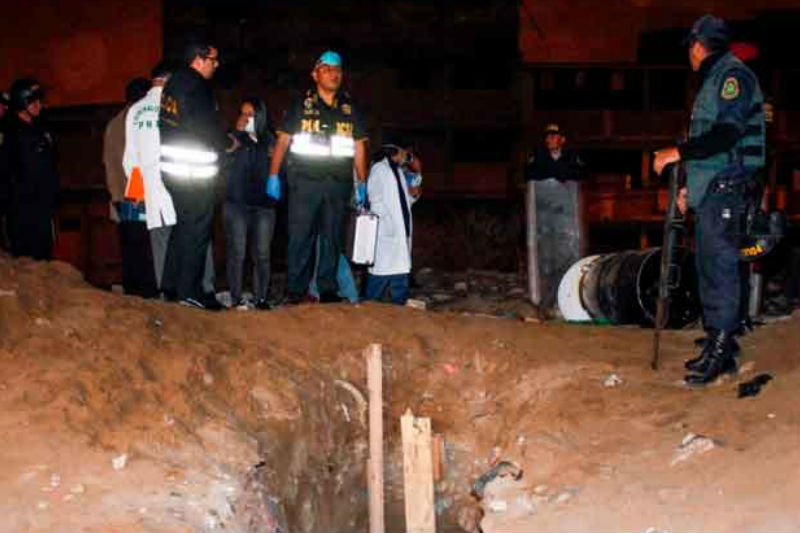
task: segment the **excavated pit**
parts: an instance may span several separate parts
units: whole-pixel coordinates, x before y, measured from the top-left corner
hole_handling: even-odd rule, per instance
[[[680,387],[683,357],[697,331],[673,331],[664,333],[664,370],[656,375],[647,368],[652,333],[640,329],[545,324],[372,305],[302,306],[273,312],[213,314],[105,292],[89,287],[75,270],[62,263],[37,263],[0,256],[0,431],[12,445],[0,448],[0,513],[3,529],[18,531],[367,531],[366,463],[367,456],[365,346],[377,342],[383,346],[387,529],[404,530],[399,416],[408,408],[432,419],[433,431],[443,437],[442,474],[435,487],[438,530],[501,531],[550,530],[798,530],[800,521],[792,494],[800,492],[800,409],[794,395],[800,380],[797,356],[800,319],[765,326],[742,341],[746,366],[741,375],[701,392]],[[470,494],[474,482],[504,460],[523,469],[523,477],[501,476],[486,485],[482,502]],[[767,371],[776,377],[755,398],[736,399],[736,383]],[[709,437],[712,448],[673,465],[688,432]]]

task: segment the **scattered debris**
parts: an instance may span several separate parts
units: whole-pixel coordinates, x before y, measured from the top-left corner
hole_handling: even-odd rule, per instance
[[[366,416],[368,405],[366,400],[360,390],[350,383],[343,380],[335,380],[334,384],[342,388],[351,394],[357,404],[358,410],[358,417],[362,426],[366,427]]]
[[[114,470],[119,471],[125,468],[127,463],[128,458],[128,454],[123,454],[119,456],[112,459],[112,466]]]
[[[615,374],[611,374],[603,381],[603,386],[607,388],[614,388],[623,383],[623,381],[619,375]]]
[[[62,497],[62,501],[67,502],[69,502],[75,499],[75,495],[73,494],[66,494]]]
[[[59,474],[55,473],[52,473],[50,479],[50,485],[54,488],[55,488],[59,487],[61,482],[61,478]]]
[[[17,294],[15,290],[0,289],[0,297],[15,297]]]
[[[465,531],[469,533],[476,533],[480,530],[479,526],[480,522],[483,517],[483,512],[481,508],[476,505],[465,505],[458,510],[457,515],[457,521],[459,526]]]
[[[738,398],[743,398],[758,395],[762,387],[774,378],[770,374],[762,373],[750,380],[739,384],[738,389]]]
[[[439,499],[435,502],[434,507],[434,511],[437,516],[441,516],[444,512],[448,510],[452,507],[453,503],[452,498],[448,497],[443,498]]]
[[[468,284],[465,282],[461,281],[454,284],[454,290],[457,292],[462,292],[464,293],[468,291]]]
[[[775,419],[776,417],[775,413],[769,413],[767,416],[767,418],[771,419]]]
[[[70,488],[70,492],[73,494],[81,494],[85,493],[85,487],[84,485],[79,483]]]
[[[37,505],[37,508],[40,510],[44,510],[48,509],[49,505],[48,502],[44,501],[39,501]]]
[[[35,325],[38,326],[42,327],[50,324],[50,322],[47,318],[37,317],[34,321]]]
[[[559,504],[564,503],[570,500],[578,492],[573,490],[566,490],[557,495],[553,502]]]
[[[716,447],[715,443],[712,439],[699,434],[689,433],[684,438],[675,456],[671,461],[670,466],[674,466],[689,459],[693,456],[702,454]]]
[[[545,485],[537,485],[533,490],[534,493],[538,495],[546,495],[549,490],[549,488]]]
[[[406,306],[412,308],[420,310],[426,310],[427,306],[426,302],[420,299],[408,299],[406,302]]]
[[[490,511],[495,512],[505,512],[508,508],[508,503],[504,500],[494,500],[488,503],[488,507]]]
[[[442,366],[445,372],[449,375],[454,375],[458,373],[459,371],[459,366],[455,364],[451,363],[444,363]]]
[[[473,485],[471,494],[480,501],[483,498],[484,490],[488,484],[496,478],[500,477],[511,476],[515,481],[521,479],[523,475],[523,470],[517,465],[508,461],[502,461],[477,479]]]

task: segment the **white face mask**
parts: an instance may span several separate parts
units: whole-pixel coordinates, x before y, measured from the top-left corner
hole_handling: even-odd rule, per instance
[[[255,135],[255,121],[254,117],[248,117],[247,122],[244,129],[245,132]]]

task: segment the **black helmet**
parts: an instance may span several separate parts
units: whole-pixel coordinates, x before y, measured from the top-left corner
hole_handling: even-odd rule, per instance
[[[40,100],[44,97],[44,93],[38,81],[31,78],[25,78],[14,81],[10,90],[10,103],[12,108],[17,111],[24,110],[29,105],[36,100]]]

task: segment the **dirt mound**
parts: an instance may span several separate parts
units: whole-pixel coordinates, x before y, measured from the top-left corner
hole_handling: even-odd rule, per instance
[[[443,477],[435,486],[439,530],[474,529],[481,514],[484,531],[648,529],[737,530],[798,530],[800,521],[792,496],[800,487],[796,467],[800,458],[800,409],[793,394],[800,382],[796,349],[800,336],[797,319],[765,327],[742,341],[746,358],[756,362],[742,378],[767,370],[776,377],[756,398],[736,399],[735,379],[700,392],[679,386],[682,360],[695,332],[669,332],[664,336],[666,367],[658,376],[647,369],[651,334],[641,329],[535,324],[512,320],[427,312],[379,305],[302,306],[273,312],[215,314],[99,291],[86,285],[70,266],[0,258],[0,431],[12,445],[0,448],[0,508],[4,529],[19,531],[67,530],[112,531],[250,530],[255,531],[366,530],[365,458],[366,454],[364,346],[374,342],[383,344],[387,443],[387,522],[391,530],[402,530],[402,466],[398,419],[407,407],[432,420],[434,430],[444,437]],[[489,484],[480,505],[470,493],[474,481],[503,459],[519,465],[525,473],[518,481],[504,476]],[[672,465],[687,432],[708,437],[711,447]]]

